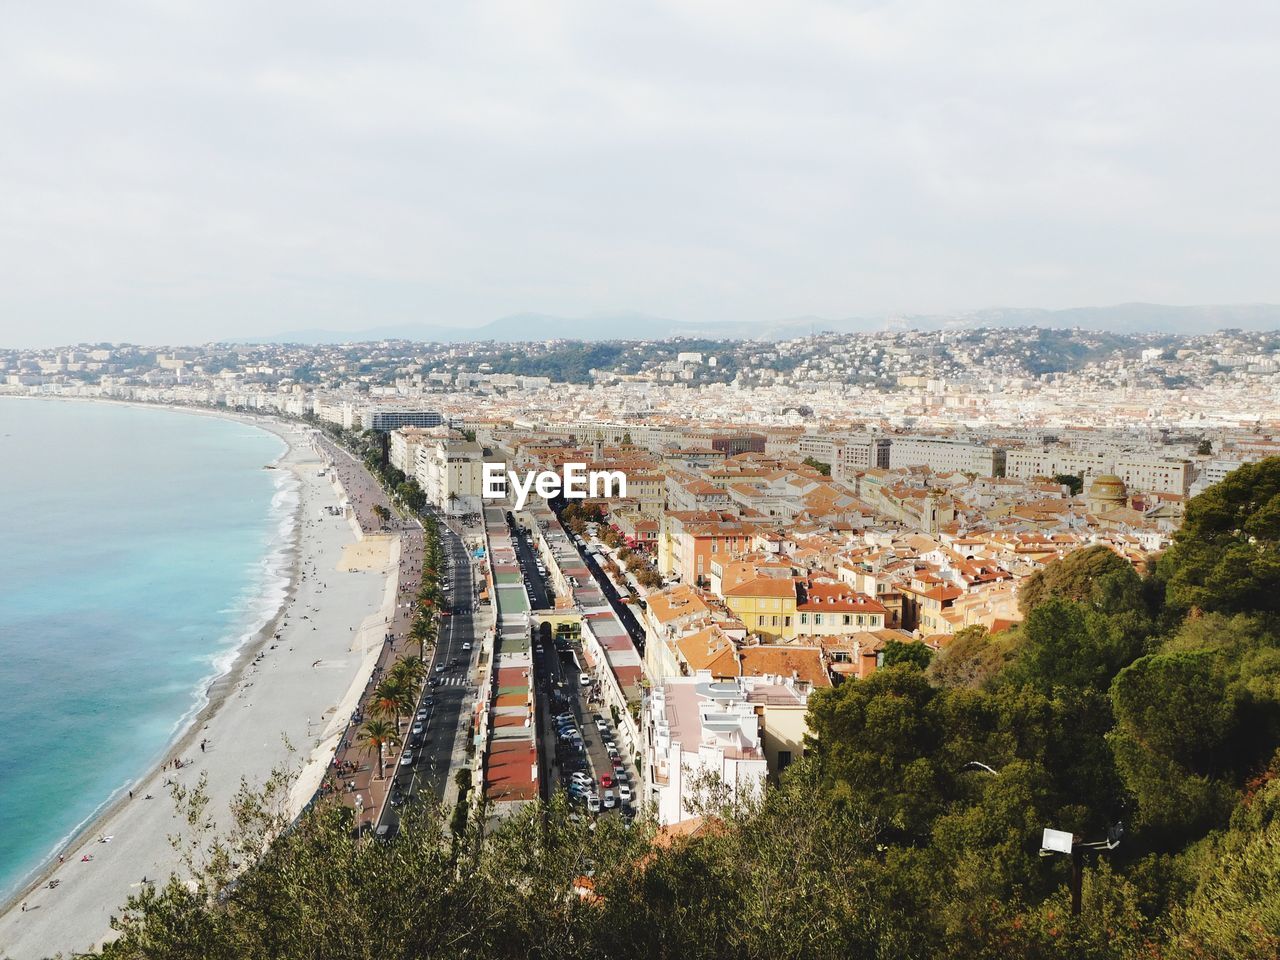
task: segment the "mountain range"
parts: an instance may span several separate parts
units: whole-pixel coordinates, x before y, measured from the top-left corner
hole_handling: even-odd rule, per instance
[[[625,312],[569,317],[535,313],[514,314],[474,327],[407,324],[346,331],[303,329],[237,341],[249,343],[335,344],[399,339],[443,343],[488,341],[507,342],[564,340],[663,339],[684,337],[719,340],[781,340],[818,332],[855,333],[887,330],[1004,327],[1078,328],[1128,334],[1143,333],[1203,334],[1226,328],[1256,330],[1280,330],[1280,305],[1258,304],[1173,306],[1137,302],[1106,306],[1052,310],[1033,308],[991,308],[960,314],[903,314],[872,317],[831,318],[804,316],[772,321],[712,322],[700,323]]]

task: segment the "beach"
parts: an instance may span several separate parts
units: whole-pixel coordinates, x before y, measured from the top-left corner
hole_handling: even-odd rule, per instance
[[[394,614],[399,543],[397,537],[360,538],[352,520],[330,512],[343,499],[301,427],[253,418],[236,418],[279,435],[289,448],[273,466],[297,477],[298,505],[292,535],[291,578],[283,604],[272,619],[242,646],[231,668],[208,687],[206,704],[160,762],[90,824],[40,874],[6,905],[0,917],[0,956],[20,960],[95,949],[110,935],[110,920],[144,882],[163,881],[181,865],[169,838],[182,830],[166,781],[189,787],[207,778],[208,811],[219,829],[230,823],[229,803],[244,781],[257,786],[282,764],[301,769],[289,806],[296,814],[315,792],[382,649],[387,619]],[[38,816],[38,797],[29,815]]]

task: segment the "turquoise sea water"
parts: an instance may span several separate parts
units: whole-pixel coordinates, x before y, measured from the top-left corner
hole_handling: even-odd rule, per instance
[[[232,421],[162,410],[89,403],[0,398],[0,898],[6,894],[163,754],[166,746],[202,705],[202,690],[233,661],[235,648],[280,604],[286,580],[284,545],[297,495],[290,474],[262,469],[285,450],[278,437]]]

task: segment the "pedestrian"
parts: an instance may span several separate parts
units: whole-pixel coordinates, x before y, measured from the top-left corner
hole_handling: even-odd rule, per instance
[[[22,904],[21,910],[25,913],[27,910],[27,903],[25,900]]]
[[[133,791],[129,789],[128,793],[129,799],[132,800],[134,796]]]

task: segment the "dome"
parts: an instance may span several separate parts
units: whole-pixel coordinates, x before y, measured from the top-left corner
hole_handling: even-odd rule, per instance
[[[1088,486],[1088,498],[1092,501],[1123,503],[1127,500],[1127,488],[1123,480],[1117,476],[1110,474],[1097,476]]]

